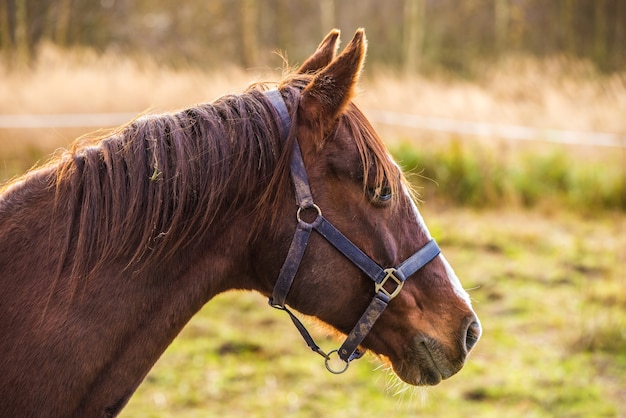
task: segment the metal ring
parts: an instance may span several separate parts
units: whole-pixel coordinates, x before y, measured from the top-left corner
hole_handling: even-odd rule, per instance
[[[348,368],[349,366],[349,362],[347,362],[340,358],[338,354],[338,350],[336,349],[331,351],[326,355],[325,360],[325,366],[328,371],[334,374],[341,374],[345,372]],[[342,369],[338,369],[336,370],[331,368],[329,364],[330,358],[333,353],[337,353],[337,357],[342,361],[346,364],[345,365]]]
[[[301,219],[301,213],[303,210],[310,209],[315,209],[317,212],[316,220],[319,216],[323,215],[322,214],[321,209],[315,204],[313,203],[309,206],[303,207],[299,207],[297,213],[297,221],[300,223],[304,223],[308,225],[311,225],[315,222],[309,223]]]

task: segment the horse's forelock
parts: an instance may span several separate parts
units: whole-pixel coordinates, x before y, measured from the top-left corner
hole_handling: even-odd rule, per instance
[[[354,141],[359,152],[363,169],[364,188],[369,187],[373,187],[378,190],[389,186],[393,199],[392,203],[396,203],[401,194],[399,193],[405,180],[400,169],[393,160],[389,154],[384,144],[374,129],[364,115],[353,102],[351,103],[343,114],[342,121],[346,126],[351,137]]]

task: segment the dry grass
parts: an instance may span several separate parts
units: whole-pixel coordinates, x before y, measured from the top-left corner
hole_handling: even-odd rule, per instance
[[[148,59],[133,59],[112,54],[97,55],[89,50],[61,51],[50,45],[43,47],[35,69],[20,73],[2,73],[0,79],[0,89],[7,94],[0,95],[0,112],[4,114],[106,112],[138,112],[146,110],[167,111],[201,101],[211,100],[230,91],[240,91],[250,78],[243,70],[236,68],[226,68],[220,73],[207,73],[191,69],[180,71],[159,67]]]
[[[626,73],[602,77],[584,63],[561,59],[541,61],[517,57],[484,69],[482,79],[471,82],[443,78],[398,77],[382,69],[366,69],[367,77],[362,84],[362,93],[358,100],[366,109],[377,109],[467,120],[528,125],[533,127],[608,132],[626,134]],[[23,74],[0,72],[0,114],[76,113],[85,112],[139,112],[147,110],[165,111],[213,99],[228,92],[239,92],[252,81],[279,78],[279,72],[268,68],[247,70],[231,67],[217,73],[191,69],[176,71],[159,67],[148,58],[133,59],[112,54],[98,55],[88,50],[61,51],[47,44],[43,49],[36,68]],[[283,65],[277,57],[277,67]]]
[[[43,49],[36,68],[21,73],[3,72],[4,66],[0,66],[0,115],[88,113],[118,113],[164,112],[206,101],[210,101],[226,93],[239,92],[252,81],[256,81],[265,76],[263,71],[251,72],[236,68],[226,68],[218,73],[207,73],[191,69],[180,71],[158,67],[148,59],[138,60],[111,54],[99,55],[87,50],[61,51],[47,44]],[[66,147],[77,137],[95,131],[96,127],[77,128],[17,129],[0,129],[0,179],[5,179],[22,172],[57,148]],[[267,79],[277,79],[274,75]],[[108,129],[113,126],[101,126]]]
[[[364,93],[360,100],[366,108],[412,113],[422,115],[484,122],[526,125],[539,128],[606,132],[626,134],[626,76],[626,72],[602,78],[589,64],[563,59],[539,60],[518,57],[508,59],[490,67],[485,67],[481,80],[468,81],[421,77],[399,78],[382,71],[371,73],[364,87]]]

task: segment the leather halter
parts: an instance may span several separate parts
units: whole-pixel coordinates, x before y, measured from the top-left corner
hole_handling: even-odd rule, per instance
[[[298,209],[296,215],[298,223],[285,261],[281,269],[271,297],[269,299],[270,306],[287,312],[309,347],[315,352],[324,357],[326,368],[331,372],[337,374],[344,372],[351,361],[361,357],[364,353],[359,346],[390,301],[399,294],[406,279],[422,268],[439,254],[440,250],[435,241],[431,240],[419,250],[396,267],[384,269],[380,266],[349,240],[322,215],[322,211],[313,201],[301,152],[296,138],[294,145],[290,168]],[[312,230],[316,231],[354,264],[374,282],[375,295],[366,310],[340,347],[327,353],[320,349],[304,326],[285,305],[287,296],[303,257]],[[271,90],[264,93],[278,114],[281,134],[284,139],[288,137],[291,126],[290,116],[282,96],[278,90]],[[330,366],[331,355],[336,354],[344,363],[342,368],[335,369]],[[317,215],[312,222],[305,221],[301,216],[304,211],[314,211]]]

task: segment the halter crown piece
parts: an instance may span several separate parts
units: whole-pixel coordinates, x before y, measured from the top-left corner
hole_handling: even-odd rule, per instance
[[[300,149],[296,138],[290,165],[291,177],[295,192],[298,209],[296,215],[298,223],[285,261],[281,269],[271,297],[269,299],[270,306],[287,312],[309,347],[315,352],[325,358],[325,366],[331,373],[340,374],[347,370],[350,362],[361,357],[364,353],[359,346],[390,301],[399,294],[406,279],[423,267],[439,254],[440,250],[435,241],[431,240],[419,250],[395,268],[382,268],[347,238],[324,217],[320,208],[314,203]],[[326,353],[317,345],[302,323],[285,305],[287,296],[303,257],[312,230],[316,231],[330,243],[373,281],[375,294],[369,305],[342,345],[338,348]],[[291,126],[291,118],[282,96],[278,90],[269,90],[265,94],[277,113],[279,129],[284,140],[288,137]],[[317,212],[316,218],[310,223],[302,219],[301,213],[308,210]],[[335,368],[330,365],[331,357],[336,354],[343,362],[342,367]],[[393,286],[392,290],[386,290],[386,284],[388,288]]]

